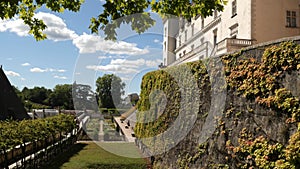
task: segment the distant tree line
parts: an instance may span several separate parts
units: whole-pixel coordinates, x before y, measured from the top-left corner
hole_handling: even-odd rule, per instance
[[[72,84],[64,84],[60,85],[56,85],[53,89],[48,89],[44,87],[35,87],[31,88],[25,87],[21,90],[20,90],[16,87],[14,87],[16,93],[19,97],[27,110],[28,112],[32,109],[56,108],[60,107],[62,109],[74,109],[74,106],[72,96]]]
[[[99,108],[115,108],[121,105],[124,100],[122,97],[124,94],[125,83],[121,79],[121,78],[113,74],[105,74],[101,77],[96,80],[96,92],[93,91],[91,86],[83,84],[78,84],[75,82],[72,84],[63,84],[57,85],[52,89],[48,89],[44,87],[36,87],[30,88],[24,87],[21,91],[16,87],[14,87],[16,93],[19,97],[27,110],[28,111],[35,109],[54,108],[58,108],[67,110],[71,110],[75,109],[80,110],[95,110]]]

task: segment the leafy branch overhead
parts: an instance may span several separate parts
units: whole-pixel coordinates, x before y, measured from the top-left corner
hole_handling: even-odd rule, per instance
[[[122,23],[131,24],[131,29],[138,33],[142,33],[155,24],[155,21],[151,18],[149,10],[150,11],[156,12],[162,16],[172,15],[187,18],[191,18],[200,15],[204,17],[212,15],[214,10],[223,11],[223,6],[228,1],[224,0],[162,0],[158,1],[152,0],[153,1],[145,0],[107,0],[103,5],[103,11],[96,17],[91,18],[91,23],[89,27],[92,33],[98,33],[101,29],[105,34],[107,39],[115,40],[117,35],[115,30],[120,27]],[[84,0],[6,0],[0,0],[0,19],[10,19],[17,16],[24,21],[24,23],[30,27],[29,33],[33,35],[36,40],[41,40],[46,39],[46,35],[43,32],[47,27],[42,20],[40,20],[34,17],[34,13],[43,6],[55,12],[63,12],[64,10],[68,10],[78,12]],[[138,15],[131,16],[131,15],[136,14]]]
[[[42,8],[40,7],[45,6],[52,11],[57,12],[62,12],[67,9],[71,11],[78,12],[82,3],[83,3],[83,0],[34,0],[36,1],[30,0],[1,0],[0,3],[0,17],[2,20],[7,19],[11,19],[16,16],[23,20],[25,24],[29,26],[30,30],[29,33],[33,35],[34,35],[35,39],[38,40],[42,40],[46,39],[46,35],[42,32],[47,27],[43,21],[38,19],[34,17],[34,15],[37,9]]]
[[[93,33],[98,33],[99,29],[103,30],[106,36],[106,39],[116,39],[116,28],[119,28],[122,23],[131,24],[131,28],[138,33],[142,33],[155,24],[155,21],[151,18],[150,13],[150,9],[154,12],[158,13],[163,17],[168,15],[179,16],[186,18],[191,18],[196,16],[200,14],[204,17],[212,15],[214,10],[221,11],[223,10],[223,6],[226,2],[223,0],[172,0],[174,1],[166,0],[162,0],[158,1],[152,0],[151,2],[147,0],[107,0],[103,6],[104,10],[97,18],[92,18],[90,28]],[[130,16],[134,14],[138,15]]]

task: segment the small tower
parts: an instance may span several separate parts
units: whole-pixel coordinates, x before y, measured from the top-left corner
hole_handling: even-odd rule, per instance
[[[175,60],[175,55],[174,51],[176,47],[176,35],[178,34],[179,28],[179,19],[175,17],[170,17],[168,18],[164,18],[163,21],[164,28],[163,43],[163,66],[167,66],[174,62]]]

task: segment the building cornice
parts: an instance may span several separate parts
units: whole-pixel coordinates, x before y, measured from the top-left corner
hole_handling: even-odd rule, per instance
[[[172,63],[167,66],[172,66],[177,65],[184,62],[185,61],[191,58],[197,54],[202,51],[208,50],[208,42],[204,42],[204,43],[197,47],[192,51],[189,52],[181,58],[180,58],[176,60]]]
[[[175,53],[182,49],[190,43],[196,39],[200,37],[205,33],[214,27],[221,22],[221,15],[218,16],[218,17],[211,22],[198,32],[185,42],[180,46],[174,50]],[[179,34],[177,34],[176,36],[177,38]]]
[[[211,22],[200,31],[203,31],[203,33],[207,33],[206,32],[214,27],[221,22],[221,15],[218,16],[218,17]]]

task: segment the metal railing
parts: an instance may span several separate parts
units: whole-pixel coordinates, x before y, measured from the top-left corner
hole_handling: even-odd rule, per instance
[[[227,40],[226,38],[227,44],[227,45],[240,46],[249,46],[253,44],[253,41],[248,39],[232,39],[228,38]]]
[[[176,60],[168,66],[172,66],[177,65],[201,52],[206,50],[207,51],[206,54],[210,56],[205,56],[207,57],[211,57],[215,55],[216,54],[222,54],[228,52],[244,47],[250,46],[254,44],[254,42],[253,40],[245,39],[239,39],[225,38],[225,39],[219,42],[219,43],[212,47],[210,54],[209,52],[209,48],[208,43],[210,42],[206,42],[197,47],[191,51],[187,53],[180,58]]]
[[[182,57],[176,60],[172,63],[169,65],[167,66],[172,66],[177,65],[186,60],[190,58],[196,54],[201,52],[205,50],[208,50],[208,43],[206,42],[197,47],[193,50],[187,53]]]

